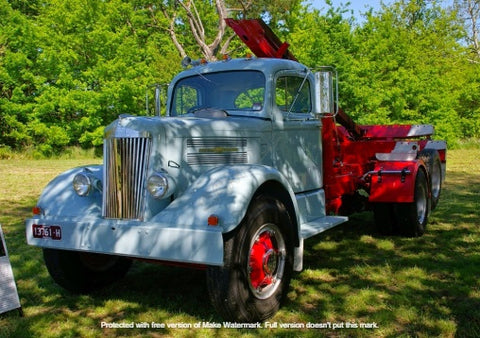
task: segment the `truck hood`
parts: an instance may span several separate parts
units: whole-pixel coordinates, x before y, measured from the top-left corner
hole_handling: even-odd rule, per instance
[[[137,137],[148,136],[155,138],[160,137],[167,142],[177,138],[200,137],[257,137],[262,133],[271,128],[271,121],[263,119],[230,116],[225,118],[167,117],[149,117],[127,116],[122,116],[105,128],[105,138]]]

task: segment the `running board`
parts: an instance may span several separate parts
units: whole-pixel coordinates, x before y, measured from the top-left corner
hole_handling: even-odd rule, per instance
[[[325,231],[347,221],[348,221],[348,217],[338,216],[325,216],[303,224],[301,226],[301,231],[300,231],[302,239],[306,239]]]

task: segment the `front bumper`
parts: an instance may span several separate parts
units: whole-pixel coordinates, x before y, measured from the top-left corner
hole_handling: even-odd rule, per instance
[[[172,227],[167,224],[152,222],[131,221],[93,218],[89,219],[75,220],[57,217],[34,217],[26,221],[26,236],[28,244],[46,248],[80,251],[166,261],[219,266],[223,265],[223,241],[221,229],[213,228],[199,229]],[[37,231],[40,229],[54,229],[54,233],[45,232]]]

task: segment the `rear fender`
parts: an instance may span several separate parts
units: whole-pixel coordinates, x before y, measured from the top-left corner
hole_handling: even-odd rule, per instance
[[[88,196],[82,197],[75,192],[72,185],[73,179],[75,175],[83,171],[88,170],[89,174],[101,181],[103,180],[103,167],[100,165],[92,165],[74,168],[62,173],[52,180],[44,189],[37,203],[41,210],[43,216],[51,217],[62,216],[69,217],[73,219],[78,216],[85,217],[91,216],[100,217],[102,212],[102,193],[96,189],[92,189]]]
[[[298,210],[294,193],[283,176],[273,168],[261,165],[238,165],[236,166],[224,166],[215,168],[201,175],[181,196],[173,201],[169,206],[154,217],[151,222],[159,221],[169,223],[172,227],[193,228],[204,227],[208,225],[208,220],[211,215],[218,217],[218,224],[224,233],[231,231],[241,222],[245,215],[251,201],[259,187],[266,182],[273,181],[279,182],[288,192],[295,209]]]
[[[371,181],[369,201],[372,202],[384,202],[409,203],[414,201],[415,180],[418,170],[425,170],[425,166],[422,160],[417,160],[415,161],[397,161],[387,162],[381,161],[376,164],[374,170],[368,174],[370,174]]]

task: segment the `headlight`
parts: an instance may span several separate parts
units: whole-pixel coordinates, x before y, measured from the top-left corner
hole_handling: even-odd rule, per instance
[[[92,179],[86,173],[82,172],[83,173],[79,173],[74,177],[73,182],[73,187],[76,193],[80,196],[87,196],[92,188]]]
[[[175,187],[175,183],[173,179],[165,173],[155,173],[147,179],[147,188],[150,193],[155,199],[159,199],[168,197],[174,193]]]
[[[87,168],[84,168],[83,171],[74,176],[72,184],[75,191],[78,195],[83,197],[89,195],[93,188],[102,193],[102,182],[94,176],[91,170]]]

